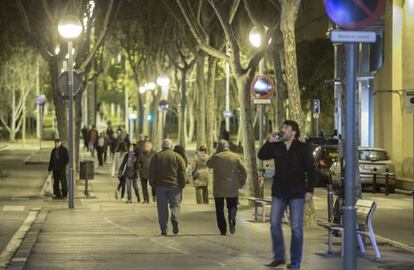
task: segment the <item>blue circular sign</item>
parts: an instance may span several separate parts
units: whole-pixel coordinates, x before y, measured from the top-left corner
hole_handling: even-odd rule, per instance
[[[324,0],[325,9],[330,19],[342,28],[350,30],[364,29],[375,23],[383,14],[385,9],[385,0]]]
[[[268,76],[262,75],[257,75],[252,81],[250,87],[250,91],[253,97],[257,99],[266,99],[270,98],[271,94],[273,93],[274,87],[272,79]]]

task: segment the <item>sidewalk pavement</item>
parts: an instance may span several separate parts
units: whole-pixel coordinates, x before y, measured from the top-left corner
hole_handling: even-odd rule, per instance
[[[235,235],[221,236],[217,230],[213,201],[208,205],[195,205],[194,187],[188,186],[184,189],[179,235],[174,236],[170,233],[167,237],[160,236],[155,204],[127,204],[113,197],[117,181],[109,176],[110,165],[96,168],[95,179],[90,181],[91,199],[80,195],[84,188],[83,181],[77,181],[76,191],[75,209],[67,209],[67,201],[52,201],[42,208],[9,266],[9,269],[219,269],[270,269],[263,265],[272,259],[269,223],[253,222],[252,209],[247,206],[247,201],[242,198],[238,214],[237,230]],[[305,242],[302,269],[338,269],[342,263],[339,245],[335,245],[335,255],[327,255],[327,232],[318,227],[305,228]],[[380,242],[381,260],[375,260],[372,248],[367,246],[367,256],[358,256],[358,269],[414,269],[414,258],[413,254]],[[285,239],[290,240],[290,229],[284,226]],[[287,251],[289,251],[289,241],[286,241]]]

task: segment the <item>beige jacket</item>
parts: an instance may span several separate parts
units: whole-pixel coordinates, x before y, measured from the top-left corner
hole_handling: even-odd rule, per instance
[[[243,187],[246,181],[247,175],[246,169],[239,156],[239,155],[228,150],[223,151],[215,154],[206,162],[208,167],[213,169],[213,197],[226,197],[233,198],[238,197],[239,193],[239,189]]]

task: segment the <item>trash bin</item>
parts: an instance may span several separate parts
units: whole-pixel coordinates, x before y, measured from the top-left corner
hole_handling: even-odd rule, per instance
[[[80,179],[88,180],[93,179],[94,179],[94,161],[92,160],[84,160],[80,161]]]

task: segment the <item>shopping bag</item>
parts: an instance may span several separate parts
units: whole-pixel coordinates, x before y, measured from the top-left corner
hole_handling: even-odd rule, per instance
[[[47,196],[53,196],[53,186],[51,174],[49,174],[42,188],[42,192],[41,190],[42,195]]]

